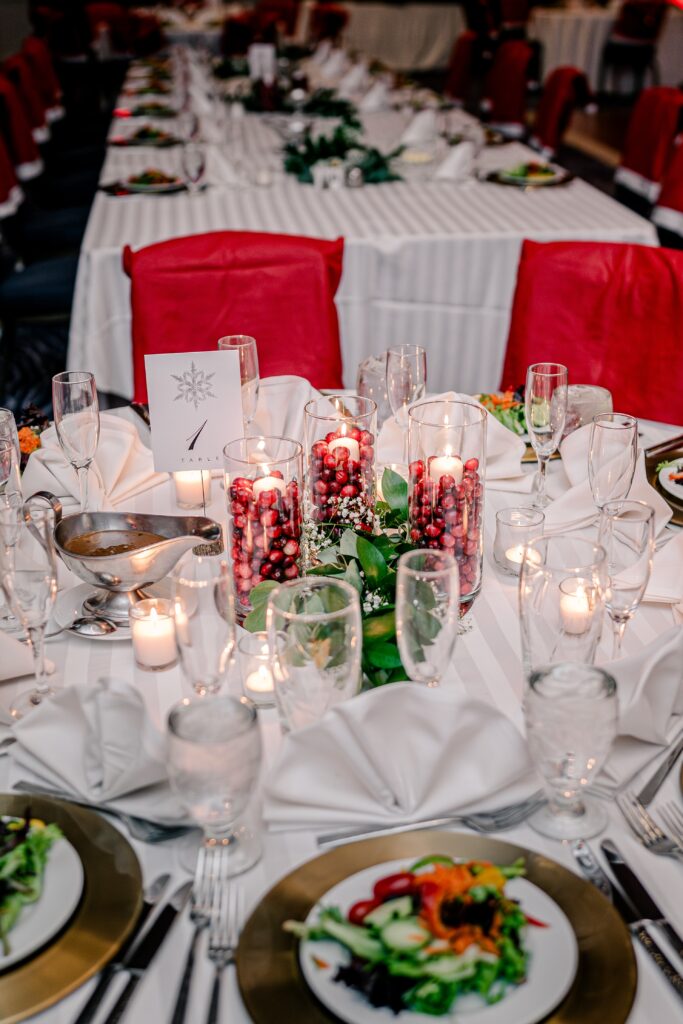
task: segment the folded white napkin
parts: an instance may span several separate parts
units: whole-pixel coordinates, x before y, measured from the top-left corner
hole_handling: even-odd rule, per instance
[[[401,144],[408,146],[431,142],[435,141],[437,134],[437,128],[436,111],[432,109],[427,109],[421,111],[414,116],[409,124],[404,131],[400,140]]]
[[[384,80],[377,80],[359,102],[357,107],[363,113],[380,112],[388,109],[390,105],[389,100],[389,86]]]
[[[272,84],[275,80],[277,72],[277,59],[274,45],[265,43],[254,43],[248,48],[247,57],[250,78],[254,81],[262,81],[268,85]]]
[[[463,141],[450,148],[446,157],[437,170],[434,176],[436,180],[455,181],[468,180],[472,173],[475,151],[474,143],[469,141]]]
[[[14,726],[15,743],[9,748],[11,786],[21,783],[62,790],[87,803],[111,805],[118,810],[162,823],[179,823],[187,816],[169,787],[165,763],[165,739],[148,717],[142,696],[126,682],[102,679],[95,682],[66,687]]]
[[[530,794],[538,785],[531,771],[524,739],[506,716],[484,703],[459,696],[452,688],[431,689],[412,683],[399,683],[366,693],[330,710],[319,722],[288,735],[265,785],[264,819],[272,828],[321,828],[345,824],[362,825],[424,820],[466,810],[500,807]]]
[[[643,601],[657,603],[677,604],[683,600],[683,533],[679,533],[674,539],[668,541],[662,549],[655,553],[650,580]]]
[[[529,491],[533,480],[532,474],[523,474],[521,463],[526,447],[522,439],[514,434],[493,417],[489,415],[487,421],[487,440],[486,477],[487,487],[500,490]],[[379,461],[385,464],[400,463],[405,459],[404,440],[408,422],[408,411],[403,409],[395,416],[390,417],[383,425],[379,434],[378,449]],[[414,404],[419,405],[426,401],[447,400],[463,400],[472,401],[472,397],[454,392],[447,392],[442,394],[428,397]]]
[[[319,392],[305,379],[295,376],[284,375],[261,379],[257,409],[251,428],[251,433],[290,438],[304,444],[304,407],[308,401],[321,397]]]
[[[15,637],[0,631],[0,682],[6,681],[33,674],[33,659],[30,649],[26,644],[22,643]],[[54,663],[46,659],[46,670],[51,674],[54,670]]]
[[[349,60],[344,50],[339,48],[331,51],[331,52],[320,68],[321,73],[327,80],[334,80],[339,78],[345,73],[349,66]]]
[[[89,504],[92,509],[111,510],[129,501],[137,495],[167,480],[169,475],[154,471],[151,451],[144,446],[135,427],[117,416],[103,412],[100,416],[101,429],[98,448],[89,473]],[[79,503],[79,491],[77,475],[60,448],[55,427],[51,426],[41,436],[41,448],[32,454],[23,475],[23,490],[27,497],[40,490],[47,490],[57,495],[66,507]]]
[[[341,98],[350,99],[361,92],[366,88],[369,81],[369,74],[367,65],[365,61],[358,61],[344,74],[339,83],[337,89],[337,93]]]
[[[324,39],[319,42],[313,54],[310,59],[312,63],[321,66],[326,62],[332,50],[332,42],[328,39]]]

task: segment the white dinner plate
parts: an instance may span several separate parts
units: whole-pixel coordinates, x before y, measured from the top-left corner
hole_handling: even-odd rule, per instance
[[[510,897],[518,899],[525,913],[547,924],[548,928],[530,927],[526,930],[525,943],[530,953],[529,975],[526,983],[511,989],[499,1003],[488,1006],[477,995],[468,995],[457,1000],[449,1014],[437,1017],[404,1010],[398,1018],[388,1007],[374,1008],[358,992],[333,980],[338,967],[351,961],[349,952],[335,941],[302,941],[299,947],[299,959],[303,975],[312,992],[325,1007],[346,1024],[428,1024],[441,1020],[451,1022],[468,1020],[475,1024],[533,1024],[542,1020],[560,1003],[573,983],[578,963],[578,948],[575,934],[563,911],[544,891],[522,877],[508,880],[505,891]],[[380,879],[409,867],[403,859],[373,866],[350,876],[330,889],[311,910],[306,920],[309,925],[315,924],[322,907],[338,906],[345,915],[356,901],[369,898],[375,883]]]
[[[179,178],[175,178],[172,182],[156,184],[150,184],[134,183],[129,180],[121,183],[128,191],[133,192],[157,194],[161,194],[169,192],[175,192],[184,187],[184,182]]]
[[[553,171],[552,175],[544,175],[539,177],[533,176],[523,177],[510,173],[510,169],[502,169],[498,171],[498,178],[503,182],[511,184],[517,184],[521,186],[536,186],[553,185],[565,178],[567,172],[561,168],[557,168],[552,165],[549,165]]]
[[[8,935],[11,948],[9,955],[4,957],[0,948],[0,971],[31,955],[49,942],[69,921],[79,904],[83,890],[84,876],[82,863],[75,849],[66,839],[62,838],[56,841],[49,852],[43,882],[43,892],[35,903],[24,906],[17,922]]]
[[[683,482],[670,481],[669,474],[676,472],[683,472],[683,459],[679,459],[668,464],[661,469],[659,473],[659,482],[662,488],[680,501],[683,501]]]

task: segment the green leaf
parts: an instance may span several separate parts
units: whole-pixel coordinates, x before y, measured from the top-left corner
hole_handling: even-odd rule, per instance
[[[437,618],[428,611],[420,608],[414,610],[414,615],[415,631],[418,637],[422,642],[434,640],[438,635],[441,630],[441,624]]]
[[[383,474],[381,486],[384,499],[391,509],[396,512],[407,513],[408,507],[408,485],[406,480],[389,467],[386,467]]]
[[[343,578],[355,588],[362,598],[364,588],[364,583],[360,575],[358,564],[355,560],[351,560],[348,564],[343,574]]]
[[[365,654],[367,659],[371,664],[380,668],[391,669],[395,669],[402,666],[400,655],[395,644],[386,642],[381,642],[372,644],[366,646]]]
[[[383,640],[392,639],[395,635],[395,613],[393,609],[389,611],[383,611],[380,615],[366,617],[363,621],[363,638],[365,643],[377,640]]]
[[[244,621],[244,628],[251,632],[257,632],[265,630],[266,626],[266,610],[268,598],[271,591],[279,585],[274,581],[270,580],[261,583],[254,587],[250,594],[250,601],[252,605],[252,610],[246,617]]]
[[[358,557],[369,584],[377,584],[385,577],[388,571],[388,567],[384,557],[374,544],[370,541],[363,537],[357,537],[357,543]]]
[[[353,558],[358,558],[357,542],[358,538],[354,531],[350,529],[346,529],[342,535],[339,544],[339,553]]]

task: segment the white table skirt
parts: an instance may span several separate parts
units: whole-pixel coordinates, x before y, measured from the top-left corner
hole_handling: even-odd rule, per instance
[[[132,397],[129,284],[122,268],[121,253],[125,243],[137,248],[166,239],[214,230],[253,230],[345,239],[344,271],[337,297],[341,331],[345,386],[353,386],[359,360],[399,342],[418,341],[428,350],[430,379],[469,392],[497,388],[503,360],[521,240],[589,239],[657,244],[654,226],[582,181],[527,194],[517,189],[471,181],[464,185],[416,180],[326,192],[302,185],[278,170],[273,187],[236,189],[222,184],[229,147],[208,147],[208,180],[214,184],[200,196],[137,197],[115,198],[99,193],[95,199],[81,253],[74,301],[67,366],[94,371],[100,389]],[[109,149],[101,180],[108,183],[151,166],[179,174],[181,150]],[[275,134],[258,115],[247,116],[241,153],[251,168],[279,166]],[[397,141],[406,122],[405,115],[393,112],[365,116],[367,136],[388,147]],[[479,165],[487,169],[514,164],[531,156],[529,149],[515,143],[482,152]]]
[[[494,704],[519,724],[522,682],[516,584],[496,572],[491,557],[496,511],[521,500],[512,493],[488,492],[486,498],[485,566],[483,588],[472,609],[473,629],[458,640],[451,677],[443,684]],[[135,666],[129,642],[97,642],[69,636],[49,642],[49,655],[57,664],[59,685],[110,675],[130,681],[144,696],[151,716],[161,726],[168,708],[186,692],[178,668],[158,673],[145,673]],[[125,1024],[161,1024],[169,1019],[191,932],[187,914],[166,942],[128,1009]],[[683,885],[680,864],[645,852],[627,830],[614,803],[608,807],[611,820],[606,833],[614,838],[678,929],[683,932]],[[263,860],[242,878],[248,910],[284,875],[319,852],[312,832],[265,834]],[[639,973],[635,1005],[628,1024],[651,1024],[657,1020],[669,1024],[682,1019],[680,1003],[650,960],[636,947]],[[669,628],[674,620],[669,606],[642,605],[625,632],[624,654],[631,654]],[[147,882],[163,871],[172,871],[177,882],[183,874],[177,859],[182,845],[176,841],[154,846],[134,843]],[[209,1000],[211,972],[201,946],[187,1019],[188,1024],[203,1024]],[[522,826],[501,836],[546,854],[571,869],[575,866],[568,850]],[[38,1024],[71,1024],[93,988],[92,981],[54,1008],[32,1019]],[[248,1024],[249,1018],[237,991],[233,970],[226,974],[220,1018],[221,1024]],[[138,511],[178,514],[169,483],[138,497],[133,504]],[[272,710],[259,713],[263,732],[266,765],[272,764],[281,741],[276,713]],[[0,701],[8,708],[16,692],[30,685],[30,680],[1,684]],[[672,773],[657,800],[680,799],[676,772]],[[214,484],[214,500],[208,514],[224,520],[223,494]],[[564,475],[560,463],[549,464],[549,486],[552,493]],[[7,789],[7,759],[0,757],[0,792]],[[606,634],[599,652],[598,663],[609,656],[610,638]],[[108,1007],[125,980],[121,979],[113,988]],[[662,436],[661,431],[646,439],[650,443]],[[666,941],[658,935],[658,940],[665,949]],[[597,851],[599,839],[592,842]]]

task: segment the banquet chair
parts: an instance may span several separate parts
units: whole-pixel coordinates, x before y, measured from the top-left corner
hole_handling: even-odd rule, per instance
[[[35,141],[39,144],[47,142],[50,137],[50,131],[47,120],[45,107],[32,66],[24,53],[17,53],[7,58],[2,65],[2,71],[13,83],[16,87],[28,118]]]
[[[656,59],[656,47],[667,10],[666,0],[624,0],[613,28],[602,51],[598,90],[604,94],[608,71],[616,72],[619,77],[625,71],[633,76],[633,94],[637,95],[643,88],[646,74],[649,70],[653,86],[660,82]]]
[[[477,58],[478,42],[477,34],[472,30],[468,29],[460,34],[456,39],[450,54],[448,68],[443,89],[444,94],[461,106],[465,105],[469,97],[473,81]]]
[[[298,0],[258,0],[255,9],[256,22],[261,28],[274,24],[282,28],[283,36],[292,36],[295,32],[299,11],[299,5]]]
[[[337,40],[348,23],[349,13],[343,6],[332,3],[322,2],[314,4],[310,13],[310,34],[313,41],[318,42],[324,39]]]
[[[671,156],[667,165],[657,203],[652,214],[652,219],[658,228],[661,244],[681,249],[683,245],[683,133],[673,147]]]
[[[525,130],[525,115],[527,88],[530,68],[534,54],[529,44],[523,41],[515,40],[501,43],[497,50],[491,68],[486,77],[482,107],[492,127],[511,137],[521,137]]]
[[[498,0],[499,36],[501,40],[524,39],[526,35],[526,31],[530,10],[529,0]]]
[[[62,87],[56,74],[51,54],[44,40],[33,35],[25,38],[22,44],[22,50],[33,70],[34,75],[46,112],[46,118],[49,123],[61,120],[65,113],[62,103]]]
[[[44,167],[44,162],[32,131],[26,108],[14,83],[0,69],[0,133],[5,141],[18,178],[22,181],[28,181],[42,174]]]
[[[574,109],[578,107],[588,107],[592,98],[586,75],[577,68],[565,66],[556,68],[546,78],[537,111],[529,143],[546,158],[554,157],[559,147],[564,133],[568,127]]]
[[[598,242],[561,242],[540,243],[524,240],[520,259],[501,384],[515,387],[525,382],[528,365],[541,361],[556,361],[567,365],[570,383],[596,384],[610,389],[615,409],[640,417],[683,425],[683,346],[680,339],[683,320],[683,252],[633,244]]]
[[[657,198],[665,168],[675,136],[683,127],[683,92],[675,88],[659,86],[644,90],[635,105],[631,115],[620,165],[614,175],[617,198],[638,211],[648,216],[652,204]]]
[[[144,404],[147,400],[144,354],[212,350],[221,336],[246,333],[256,338],[261,377],[296,373],[320,388],[342,387],[342,371],[337,314],[334,299],[342,271],[343,239],[329,241],[277,234],[227,231],[179,238],[153,245],[134,252],[127,245],[123,255],[124,269],[131,279],[134,402]]]

